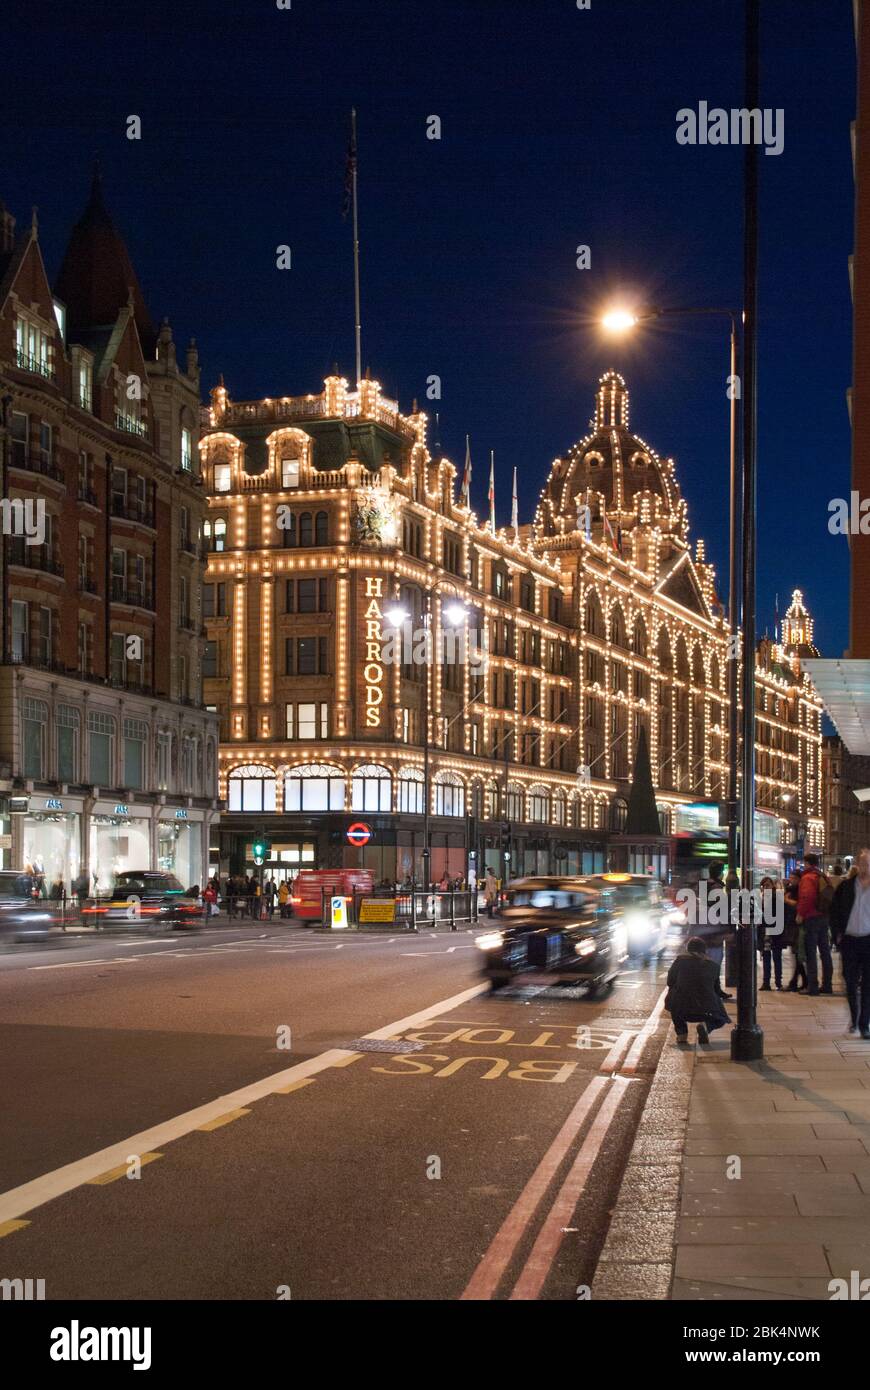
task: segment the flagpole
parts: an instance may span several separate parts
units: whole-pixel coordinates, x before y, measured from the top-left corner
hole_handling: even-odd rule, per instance
[[[495,499],[494,457],[494,450],[491,450],[491,462],[489,491],[490,513],[490,529],[493,536],[496,534]]]
[[[514,540],[518,540],[518,508],[517,485],[517,469],[514,465],[513,474],[512,511],[512,527],[514,531]]]
[[[356,117],[356,109],[352,108],[351,116],[352,128],[351,138],[353,154],[352,177],[352,195],[354,250],[355,335],[356,359],[356,383],[362,380],[361,358],[361,329],[359,239],[358,214],[357,146]]]

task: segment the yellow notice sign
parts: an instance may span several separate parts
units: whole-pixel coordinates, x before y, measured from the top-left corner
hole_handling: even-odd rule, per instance
[[[395,923],[395,898],[367,898],[360,903],[359,912],[359,923]]]

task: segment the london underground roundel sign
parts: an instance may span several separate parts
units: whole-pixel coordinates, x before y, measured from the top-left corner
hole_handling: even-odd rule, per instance
[[[346,834],[347,840],[352,846],[359,847],[363,847],[368,843],[371,837],[371,828],[366,824],[361,822],[357,822],[348,827]]]

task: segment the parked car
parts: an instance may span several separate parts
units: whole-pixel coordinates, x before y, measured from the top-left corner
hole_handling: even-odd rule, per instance
[[[202,925],[203,910],[196,900],[186,895],[183,885],[174,875],[165,872],[132,870],[116,874],[111,899],[86,906],[83,910],[84,919],[98,920],[100,926],[131,926],[138,922],[156,926],[166,926],[173,929],[195,929]]]
[[[629,957],[647,963],[653,958],[661,958],[671,933],[671,925],[661,883],[656,879],[646,875],[616,872],[587,876],[584,881],[594,886],[606,886],[614,891],[617,908],[622,914],[626,929]]]
[[[34,896],[35,881],[31,875],[15,870],[0,870],[0,934],[4,939],[21,941],[46,938],[54,924],[54,916],[50,902]]]
[[[508,885],[498,928],[478,937],[476,943],[483,955],[482,970],[493,991],[529,977],[532,981],[571,984],[586,983],[589,997],[602,997],[609,992],[627,956],[626,931],[613,886],[578,877],[547,876],[519,879]]]

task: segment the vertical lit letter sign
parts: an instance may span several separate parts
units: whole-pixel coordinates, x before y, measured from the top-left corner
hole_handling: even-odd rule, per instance
[[[383,594],[383,577],[367,576],[365,582],[365,596],[368,601],[365,611],[365,664],[363,672],[365,687],[365,723],[367,728],[380,728],[382,720],[384,669],[382,662],[382,615],[380,604]]]

